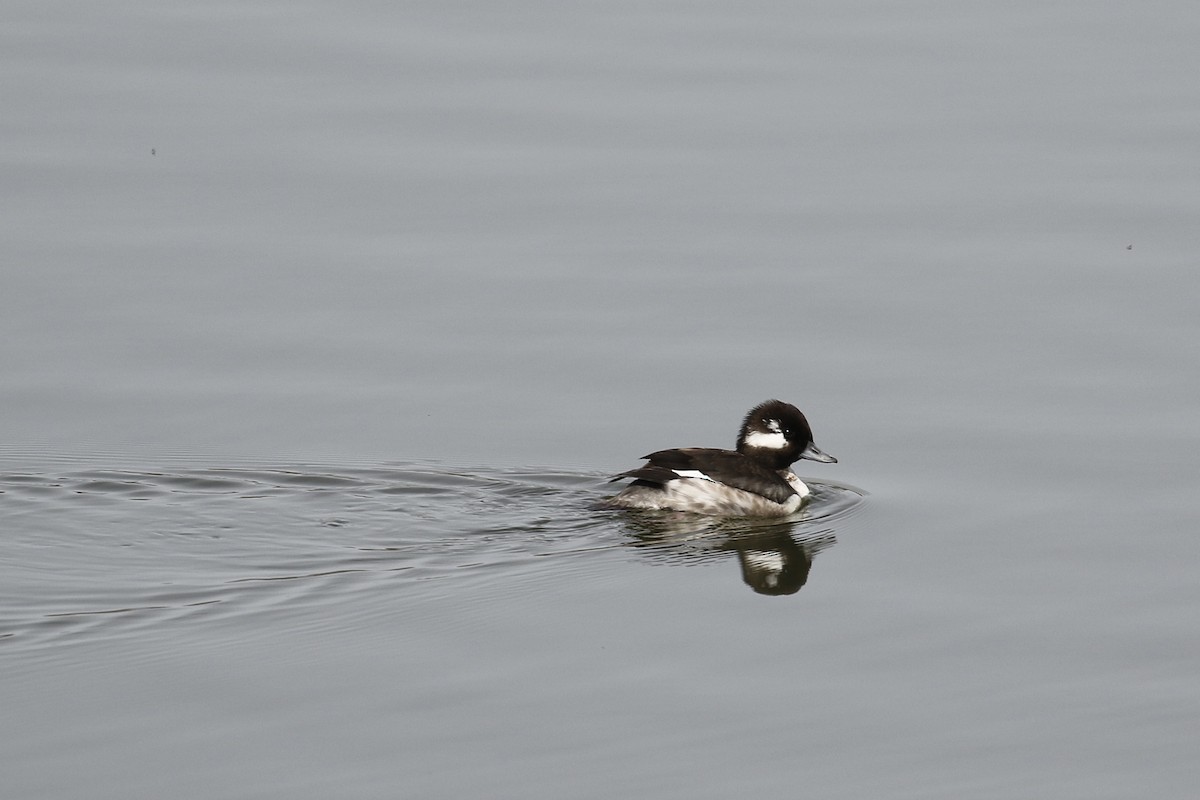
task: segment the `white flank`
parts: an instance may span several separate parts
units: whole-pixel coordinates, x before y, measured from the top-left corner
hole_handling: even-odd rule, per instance
[[[756,431],[750,431],[745,438],[745,443],[747,446],[767,449],[784,449],[787,445],[787,440],[783,433],[778,431],[767,433]]]
[[[811,490],[799,477],[789,470],[783,476],[787,482],[791,485],[794,491],[802,498],[806,498],[811,495]]]
[[[799,510],[805,500],[798,494],[793,494],[783,503],[777,503],[759,495],[716,482],[698,470],[673,470],[682,480],[671,480],[661,487],[631,485],[609,500],[610,506],[622,508],[667,509],[721,516],[748,517],[784,517]]]

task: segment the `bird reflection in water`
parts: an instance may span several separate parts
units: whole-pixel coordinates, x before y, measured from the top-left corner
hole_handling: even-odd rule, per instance
[[[789,595],[797,592],[806,584],[815,553],[836,543],[836,538],[830,529],[812,529],[811,521],[805,525],[802,537],[797,532],[803,521],[725,520],[667,511],[644,511],[623,514],[624,521],[635,547],[647,549],[652,556],[678,562],[711,560],[734,552],[739,560],[743,581],[757,593],[771,595]]]

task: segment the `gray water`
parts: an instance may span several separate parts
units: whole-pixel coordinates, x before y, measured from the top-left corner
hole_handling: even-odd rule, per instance
[[[1200,14],[1183,2],[837,4],[812,2],[182,4],[9,2],[0,31],[0,278],[0,796],[18,798],[474,797],[1193,798],[1200,778],[1200,583],[1197,579],[1200,283]],[[746,408],[772,396],[800,405],[836,465],[800,463],[817,496],[801,519],[774,525],[652,520],[596,509],[612,475],[662,446],[730,446]],[[763,563],[784,564],[782,578],[764,581]]]

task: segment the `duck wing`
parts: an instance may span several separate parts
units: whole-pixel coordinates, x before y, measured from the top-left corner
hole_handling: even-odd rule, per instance
[[[670,480],[685,477],[705,479],[762,496],[776,503],[786,502],[795,492],[789,483],[776,471],[738,452],[714,448],[681,448],[658,451],[643,457],[649,462],[643,466],[617,475],[612,480],[631,478],[660,486]]]

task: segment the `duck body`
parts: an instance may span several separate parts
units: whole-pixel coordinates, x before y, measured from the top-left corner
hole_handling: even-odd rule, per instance
[[[646,465],[616,475],[613,480],[632,479],[632,483],[605,503],[608,507],[632,509],[664,509],[718,516],[758,517],[782,517],[797,512],[812,492],[789,468],[796,461],[803,458],[830,464],[837,461],[813,445],[811,430],[805,417],[794,405],[771,399],[751,409],[745,417],[734,450],[714,448],[682,448],[657,451],[646,456]]]

